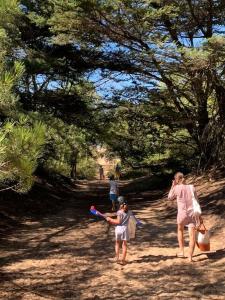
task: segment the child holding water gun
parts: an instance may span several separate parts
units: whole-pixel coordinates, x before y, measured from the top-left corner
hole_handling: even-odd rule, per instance
[[[120,208],[117,212],[117,219],[114,219],[110,217],[107,217],[106,220],[111,224],[116,225],[115,230],[115,237],[116,239],[115,244],[116,262],[120,264],[125,265],[126,263],[127,247],[127,243],[130,239],[134,237],[135,233],[136,225],[136,219],[135,219],[131,210],[129,210],[127,201],[122,196],[118,198],[118,203],[119,201]],[[119,259],[121,245],[122,247],[122,260]],[[129,219],[132,217],[132,220]],[[131,221],[133,222],[128,222]],[[130,225],[133,224],[132,226]]]

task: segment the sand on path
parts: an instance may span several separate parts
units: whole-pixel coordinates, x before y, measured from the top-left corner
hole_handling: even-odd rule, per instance
[[[87,208],[90,203],[85,203],[84,208],[77,204],[76,200],[70,199],[63,210],[54,215],[50,215],[39,220],[26,220],[23,227],[14,231],[3,239],[0,248],[1,267],[0,274],[1,278],[0,293],[0,299],[21,300],[42,300],[46,299],[60,300],[75,299],[79,300],[96,299],[166,299],[170,300],[179,299],[210,299],[219,300],[225,299],[225,242],[224,219],[218,214],[208,208],[204,219],[207,226],[214,229],[211,240],[211,252],[203,253],[196,249],[194,258],[195,262],[191,264],[185,259],[176,257],[177,248],[176,229],[176,210],[172,207],[168,207],[166,198],[150,192],[128,196],[132,199],[130,207],[144,224],[138,229],[136,239],[129,243],[128,256],[128,263],[124,267],[111,261],[114,255],[114,228],[102,220],[94,218],[88,214]],[[82,186],[83,192],[88,194],[97,184],[103,190],[97,190],[97,196],[106,201],[106,188],[103,183],[96,182],[92,185]],[[206,188],[204,194],[211,193]],[[186,254],[188,244],[186,238]],[[146,201],[139,201],[142,197]],[[103,203],[101,209],[105,209]]]

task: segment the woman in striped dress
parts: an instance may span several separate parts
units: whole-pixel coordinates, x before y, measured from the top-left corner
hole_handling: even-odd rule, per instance
[[[183,173],[177,172],[174,177],[171,188],[168,195],[168,199],[172,200],[175,199],[177,200],[177,232],[179,247],[179,253],[176,255],[179,257],[184,257],[184,226],[187,226],[189,231],[189,249],[188,258],[190,262],[193,262],[192,258],[195,246],[195,235],[196,219],[194,215],[193,209],[192,194],[194,192],[196,196],[194,188],[189,185],[185,184],[185,181]],[[193,191],[192,193],[191,187]]]

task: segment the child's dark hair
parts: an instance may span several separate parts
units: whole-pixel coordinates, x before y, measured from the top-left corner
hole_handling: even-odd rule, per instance
[[[120,203],[120,207],[125,209],[123,210],[126,212],[129,210],[127,201],[125,199]]]
[[[128,206],[128,204],[124,204],[123,207],[124,207],[124,211],[127,213],[129,209]]]

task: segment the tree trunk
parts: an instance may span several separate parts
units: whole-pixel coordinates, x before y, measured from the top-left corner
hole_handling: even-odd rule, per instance
[[[217,102],[218,104],[218,108],[220,119],[224,124],[225,120],[225,88],[223,86],[219,85],[215,85],[215,89]]]
[[[71,171],[70,175],[72,179],[76,179],[77,177],[77,162],[76,161],[72,163],[71,164]]]
[[[70,175],[72,179],[77,179],[77,160],[79,151],[75,149],[72,153],[71,156],[71,170]]]

